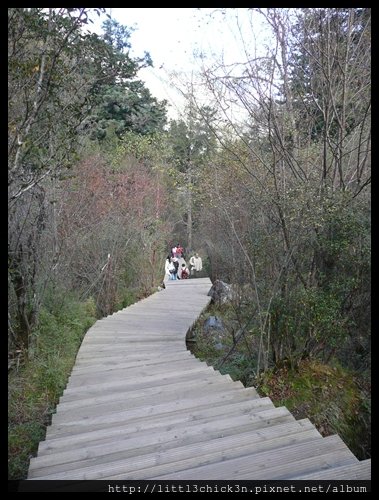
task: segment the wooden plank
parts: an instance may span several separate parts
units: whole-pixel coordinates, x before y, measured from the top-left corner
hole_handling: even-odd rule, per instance
[[[65,467],[50,465],[44,468],[36,469],[46,476],[58,474],[63,472],[63,476],[54,476],[55,479],[69,478],[68,470],[71,470],[72,479],[82,479],[84,474],[90,474],[113,479],[115,474],[123,474],[125,479],[147,479],[151,476],[176,471],[184,470],[193,466],[214,463],[232,458],[274,449],[279,446],[299,443],[305,441],[311,442],[322,438],[310,423],[305,424],[297,422],[283,423],[275,427],[278,435],[274,436],[270,427],[271,434],[267,433],[267,429],[263,429],[260,433],[248,431],[217,437],[204,441],[197,439],[192,443],[170,447],[170,443],[158,452],[142,454],[127,457],[125,453],[121,459],[116,459],[115,446],[109,456],[99,453],[99,459],[92,458],[88,460],[71,462]],[[95,453],[95,447],[91,450],[87,449],[87,453]]]
[[[142,407],[121,415],[117,415],[115,421],[102,423],[93,424],[86,428],[84,421],[81,425],[74,426],[56,425],[48,427],[46,435],[48,439],[52,436],[58,436],[76,434],[90,430],[94,431],[106,428],[110,425],[125,425],[129,422],[131,424],[137,421],[142,425],[146,420],[150,421],[150,418],[158,420],[161,419],[168,419],[170,420],[183,412],[194,413],[208,409],[209,404],[213,405],[213,410],[217,406],[223,406],[244,401],[251,401],[253,396],[244,390],[233,391],[225,393],[227,394],[214,396],[205,401],[195,402],[196,406],[191,406],[191,403],[181,404],[174,404],[169,407],[164,404],[162,409],[156,406],[152,407]]]
[[[202,396],[203,394],[211,391],[212,395],[216,394],[220,392],[234,391],[236,387],[233,382],[229,382],[212,378],[204,384],[199,384],[187,386],[185,390],[179,386],[176,391],[171,387],[164,386],[165,390],[145,390],[144,394],[138,391],[107,400],[102,402],[93,402],[84,406],[69,406],[67,409],[64,405],[59,405],[59,409],[53,416],[53,424],[63,420],[72,420],[79,417],[87,418],[91,415],[104,415],[116,411],[125,411],[138,406],[152,406],[158,402],[161,404],[165,403],[169,404],[174,400],[181,400],[194,399]]]
[[[83,346],[83,351],[81,355],[87,354],[92,356],[94,352],[95,353],[104,353],[108,352],[112,354],[112,355],[116,352],[138,352],[143,350],[152,352],[151,350],[166,352],[175,350],[179,351],[183,349],[183,341],[179,340],[168,343],[168,342],[163,343],[159,342],[151,342],[127,343],[127,342],[120,344],[115,343],[115,345],[102,346],[90,345]]]
[[[60,436],[55,437],[51,436],[46,440],[41,442],[39,446],[39,452],[47,453],[51,450],[56,450],[70,448],[81,447],[87,443],[94,442],[108,442],[120,437],[140,432],[143,426],[144,434],[150,431],[159,432],[164,431],[169,429],[185,427],[213,421],[218,418],[235,415],[254,414],[267,409],[274,408],[274,406],[269,398],[261,398],[251,399],[239,401],[231,401],[222,405],[196,409],[188,411],[187,409],[157,416],[147,416],[140,420],[129,422],[123,425],[107,427],[99,430],[91,431],[86,431],[76,434]]]
[[[111,351],[103,352],[87,352],[83,350],[77,358],[76,362],[81,365],[86,364],[95,364],[99,361],[104,360],[109,361],[110,359],[114,359],[118,360],[121,358],[126,360],[130,358],[132,359],[136,357],[146,358],[147,359],[153,357],[151,356],[152,350],[142,350],[124,349],[122,350],[117,350],[117,353]],[[179,354],[184,353],[182,349],[174,348],[176,349],[171,348],[167,349],[166,348],[164,353],[155,349],[153,350],[156,358],[161,354],[174,356],[175,354]]]
[[[117,460],[127,456],[130,449],[130,456],[135,456],[143,453],[160,452],[166,449],[178,447],[196,442],[205,443],[212,439],[216,439],[250,430],[254,426],[253,419],[246,415],[236,416],[182,429],[181,433],[176,429],[158,433],[154,432],[148,433],[140,432],[138,436],[134,435],[126,439],[119,439],[108,444],[87,446],[82,448],[39,457],[31,460],[30,471],[44,469],[44,474],[66,470],[77,470],[81,467]],[[287,409],[271,409],[260,413],[270,414],[270,418],[255,418],[255,424],[261,425],[270,425],[276,418],[281,419],[291,417]]]
[[[366,459],[354,464],[344,465],[327,469],[322,469],[317,471],[300,475],[296,475],[291,479],[300,480],[371,480],[371,459]]]
[[[143,334],[133,335],[126,332],[122,335],[123,331],[119,331],[113,334],[109,331],[109,335],[93,336],[81,345],[87,347],[99,348],[103,346],[109,346],[109,341],[113,342],[111,347],[115,345],[128,343],[132,344],[137,343],[145,343],[157,346],[161,344],[164,348],[166,342],[177,342],[183,348],[183,339],[174,334],[170,335],[159,335]]]
[[[115,392],[128,390],[134,390],[145,387],[168,384],[175,380],[187,379],[195,376],[200,377],[208,375],[212,368],[200,363],[181,371],[169,371],[169,364],[168,367],[168,371],[164,373],[146,376],[144,378],[138,377],[131,377],[103,383],[93,384],[73,387],[69,384],[66,390],[64,391],[63,396],[69,398],[82,398],[84,393],[86,396],[96,394],[100,392],[109,391]]]
[[[83,373],[94,373],[95,375],[102,371],[112,370],[116,368],[130,368],[144,364],[145,365],[149,365],[158,364],[162,362],[168,363],[172,361],[178,361],[188,359],[190,359],[190,355],[186,353],[177,353],[161,354],[158,359],[155,353],[155,356],[146,357],[142,355],[136,355],[125,358],[123,357],[114,358],[116,357],[105,358],[101,361],[93,361],[88,364],[77,363],[72,370],[72,374]]]
[[[358,461],[338,436],[330,436],[319,440],[313,440],[311,447],[309,442],[286,446],[276,449],[274,454],[271,450],[251,455],[224,461],[214,464],[201,466],[186,470],[153,477],[150,479],[171,480],[220,480],[225,478],[229,480],[238,479],[254,480],[263,479],[290,479],[296,471],[306,471],[312,468],[319,467],[327,469],[331,467],[330,461],[343,465]]]
[[[293,444],[305,441],[312,445],[312,440],[321,438],[317,436],[317,432],[314,428],[307,431],[298,431],[291,435],[282,435],[275,439],[266,440],[259,443],[252,442],[247,439],[239,446],[235,443],[231,442],[225,449],[211,451],[213,441],[201,444],[198,449],[191,450],[192,455],[185,459],[173,460],[166,464],[152,465],[148,464],[145,469],[138,468],[143,460],[145,456],[134,457],[133,464],[134,470],[131,471],[125,470],[125,462],[122,463],[122,473],[114,475],[107,476],[107,479],[112,480],[120,479],[125,476],[130,480],[139,480],[148,479],[154,476],[175,472],[184,471],[189,468],[193,468],[195,465],[200,466],[219,462],[237,457],[246,456],[259,451],[274,450],[289,443]],[[221,439],[217,439],[216,444],[220,448],[223,443]],[[166,456],[170,453],[182,449],[166,450]],[[236,437],[243,438],[247,432]],[[161,453],[158,457],[161,461],[163,453]],[[108,472],[114,474],[114,468]],[[152,456],[156,461],[156,454]],[[103,467],[103,473],[107,470]]]
[[[167,362],[158,363],[151,365],[140,365],[128,368],[115,368],[114,370],[100,371],[94,377],[93,373],[88,374],[72,373],[69,380],[70,388],[80,387],[84,385],[88,386],[97,385],[100,379],[103,384],[111,380],[118,380],[122,378],[126,379],[131,378],[137,378],[147,376],[155,376],[169,371],[180,373],[199,365],[199,361],[194,359],[186,359],[178,361],[174,361],[169,364],[169,368]],[[203,365],[207,368],[210,368],[206,365]]]
[[[83,416],[73,417],[73,420],[68,420],[67,417],[61,419],[58,414],[53,415],[53,423],[55,427],[76,427],[89,428],[98,424],[111,425],[117,422],[125,422],[137,418],[142,418],[146,415],[158,415],[164,413],[169,413],[181,409],[187,409],[204,406],[211,404],[220,404],[224,401],[244,396],[248,393],[248,389],[238,389],[228,390],[199,397],[186,399],[184,398],[172,401],[169,405],[165,403],[152,405],[143,400],[141,406],[138,406],[138,401],[134,402],[135,406],[131,405],[130,409],[112,412],[108,414],[104,415]]]
[[[93,406],[96,408],[103,404],[126,401],[133,398],[152,397],[157,398],[166,394],[171,395],[172,400],[180,397],[189,390],[193,390],[197,387],[204,391],[212,388],[214,384],[221,384],[235,387],[242,388],[243,386],[241,382],[235,382],[229,377],[222,376],[216,377],[211,373],[205,377],[197,380],[195,384],[192,379],[185,379],[182,381],[173,381],[171,384],[160,386],[149,387],[123,393],[102,394],[94,397],[86,398],[65,402],[61,400],[57,408],[57,413],[68,411],[78,408],[87,408],[87,411],[91,411],[89,407]]]

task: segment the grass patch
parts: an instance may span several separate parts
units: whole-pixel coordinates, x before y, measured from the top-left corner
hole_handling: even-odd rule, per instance
[[[15,480],[26,479],[30,458],[36,455],[39,442],[45,437],[46,427],[50,422],[52,414],[66,385],[82,340],[86,331],[96,320],[96,308],[93,300],[89,299],[82,304],[72,297],[66,297],[56,308],[51,306],[41,310],[39,327],[33,334],[33,342],[29,352],[29,356],[20,366],[9,373],[8,384],[8,478]]]
[[[285,367],[262,374],[256,387],[261,396],[269,396],[276,406],[286,406],[297,419],[309,418],[323,436],[338,434],[357,457],[362,460],[371,456],[370,437],[371,433],[370,422],[371,409],[370,402],[370,389],[367,384],[362,385],[362,378],[338,365],[333,366],[323,364],[315,360],[305,360],[300,363],[298,370],[291,370]]]

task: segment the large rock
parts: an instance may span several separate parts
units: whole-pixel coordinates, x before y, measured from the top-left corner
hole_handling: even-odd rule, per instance
[[[216,316],[209,316],[204,322],[204,323],[203,327],[205,332],[208,333],[213,330],[225,331],[224,330],[224,326],[221,320],[221,319]]]
[[[223,343],[223,339],[228,334],[222,321],[219,317],[215,316],[210,316],[204,321],[203,328],[204,332],[213,340],[214,348],[218,351],[222,351],[225,349],[225,345]]]
[[[254,300],[254,293],[253,286],[249,283],[243,285],[229,284],[224,282],[220,280],[216,280],[208,293],[208,296],[212,297],[212,302],[218,305],[227,303],[232,301],[243,302],[248,303]]]
[[[234,296],[232,286],[220,280],[216,280],[208,293],[214,303],[220,304],[224,304],[233,300]]]

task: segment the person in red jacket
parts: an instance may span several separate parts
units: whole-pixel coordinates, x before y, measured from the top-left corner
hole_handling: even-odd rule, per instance
[[[183,255],[184,250],[182,246],[178,243],[176,249],[176,254],[177,258],[179,258],[180,259]]]
[[[189,270],[186,266],[184,262],[182,265],[181,274],[181,279],[188,279],[189,277]]]

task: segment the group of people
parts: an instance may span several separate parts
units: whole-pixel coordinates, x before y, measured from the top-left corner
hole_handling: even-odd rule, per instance
[[[202,270],[202,260],[198,253],[192,256],[189,261],[190,266],[190,270],[188,269],[187,264],[185,260],[184,250],[182,246],[178,243],[176,246],[172,247],[170,252],[167,257],[165,263],[165,277],[170,280],[174,280],[187,279],[195,275]]]

